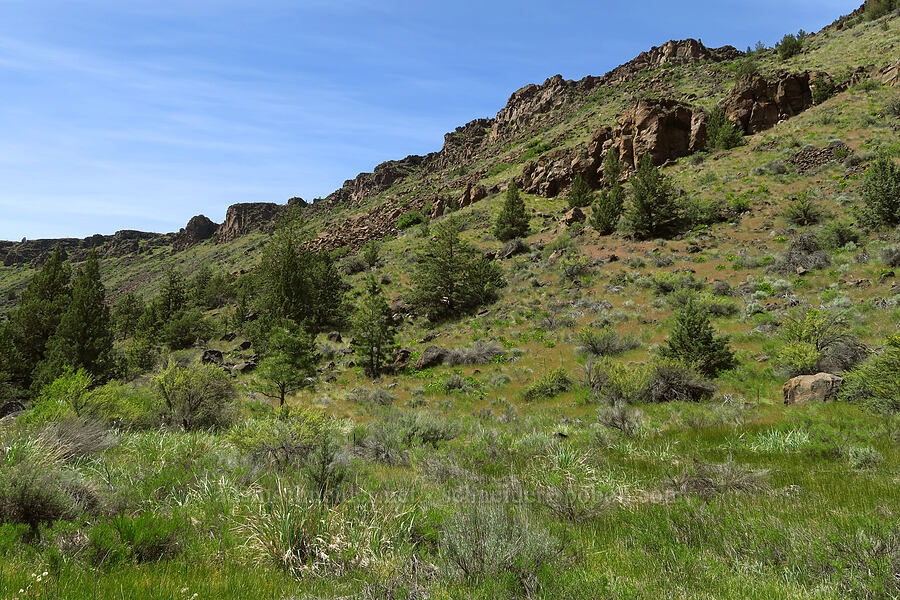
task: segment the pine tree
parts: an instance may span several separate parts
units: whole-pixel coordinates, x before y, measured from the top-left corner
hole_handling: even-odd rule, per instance
[[[494,234],[499,240],[505,242],[512,239],[524,237],[528,234],[529,226],[529,218],[526,212],[525,204],[515,183],[510,182],[501,211],[495,223]]]
[[[708,115],[707,134],[707,144],[710,149],[714,149],[727,150],[739,146],[743,140],[742,132],[735,123],[728,118],[723,109],[717,106],[712,109]]]
[[[581,208],[590,206],[593,200],[593,193],[583,176],[580,173],[575,175],[567,195],[567,200],[570,208]]]
[[[187,299],[183,277],[175,268],[171,267],[167,271],[165,284],[159,296],[159,317],[163,323],[167,322],[186,307],[187,303]]]
[[[631,188],[630,205],[626,214],[630,229],[637,238],[644,239],[663,236],[673,230],[679,219],[679,206],[676,193],[671,182],[653,163],[649,155],[645,155],[640,159],[636,172],[631,178]]]
[[[40,383],[49,383],[63,372],[63,368],[67,366],[74,370],[83,369],[98,382],[106,381],[112,374],[114,369],[113,350],[113,336],[109,309],[106,303],[106,292],[100,277],[99,264],[95,251],[91,251],[86,262],[75,277],[72,286],[71,298],[55,332],[47,344],[47,359],[38,367]]]
[[[482,255],[476,248],[460,239],[460,225],[455,219],[449,218],[435,227],[435,241],[417,256],[416,268],[411,275],[413,287],[410,297],[411,304],[433,321],[459,316],[496,299],[497,290],[504,284],[500,268]]]
[[[727,336],[717,336],[709,320],[708,311],[695,299],[691,296],[676,316],[675,324],[666,345],[659,351],[663,357],[675,359],[690,365],[699,372],[709,377],[715,377],[719,372],[733,368],[736,364],[734,352],[730,349]]]
[[[286,396],[306,386],[309,378],[315,376],[318,357],[313,337],[291,322],[286,321],[271,330],[266,346],[266,356],[261,360],[256,372],[257,380],[257,390],[264,395],[279,400],[279,406],[283,406]]]
[[[599,198],[595,202],[589,220],[590,224],[602,235],[612,234],[616,228],[624,209],[625,191],[619,180],[622,171],[622,167],[617,150],[612,149],[607,152],[603,162],[604,182],[610,187],[601,191]]]
[[[48,342],[58,327],[61,317],[66,310],[71,295],[70,280],[71,273],[68,265],[64,262],[61,249],[57,247],[23,292],[16,308],[12,310],[5,328],[10,343],[5,344],[6,349],[0,357],[0,372],[6,372],[12,381],[24,388],[31,387],[34,369],[45,357]]]
[[[370,278],[367,283],[366,294],[356,312],[353,321],[353,346],[364,367],[366,374],[371,377],[376,377],[381,373],[395,346],[396,329],[391,309],[383,295],[381,288],[374,278]]]

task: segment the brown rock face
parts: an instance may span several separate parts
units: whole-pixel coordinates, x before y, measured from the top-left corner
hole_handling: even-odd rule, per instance
[[[214,236],[218,227],[218,225],[203,215],[198,215],[191,218],[186,227],[180,230],[176,235],[173,247],[175,251],[180,251],[186,249]]]
[[[563,216],[561,220],[564,225],[568,227],[577,223],[584,223],[586,220],[586,216],[581,208],[575,207],[566,212]]]
[[[573,177],[572,168],[573,159],[570,151],[563,150],[550,153],[541,157],[537,160],[526,164],[523,168],[523,172],[519,180],[519,185],[524,191],[544,197],[552,197],[557,195],[569,185]]]
[[[728,117],[743,128],[746,133],[755,133],[772,127],[780,120],[794,116],[812,106],[812,97],[809,72],[794,74],[788,74],[771,81],[759,76],[741,79],[735,86],[730,94],[723,100],[722,107]]]
[[[839,388],[843,381],[841,377],[827,373],[795,377],[784,384],[783,388],[784,400],[784,405],[800,404],[819,401],[823,402],[835,397]]]
[[[657,165],[687,155],[696,150],[705,148],[705,140],[693,139],[692,133],[703,130],[705,139],[705,124],[701,129],[702,113],[697,112],[697,118],[691,108],[677,101],[669,99],[640,99],[632,110],[619,119],[619,127],[613,132],[614,146],[619,150],[620,156],[625,165],[636,167],[639,158],[648,153]]]
[[[881,79],[881,83],[886,86],[896,87],[896,86],[900,85],[900,60],[897,60],[880,71]]]
[[[499,112],[492,125],[490,136],[491,141],[523,130],[533,123],[539,120],[541,116],[560,108],[574,97],[575,88],[572,81],[564,80],[561,75],[555,75],[545,81],[542,85],[530,84],[514,92],[509,99],[506,106]]]
[[[229,206],[225,219],[216,232],[216,236],[219,241],[226,242],[254,231],[267,230],[273,225],[276,218],[284,210],[285,206],[273,203],[240,203]]]
[[[631,61],[618,67],[606,75],[610,81],[626,81],[642,71],[657,68],[665,64],[689,64],[707,60],[717,62],[735,59],[743,54],[731,45],[713,49],[705,47],[699,40],[689,39],[682,40],[672,40],[650,50],[643,52]]]

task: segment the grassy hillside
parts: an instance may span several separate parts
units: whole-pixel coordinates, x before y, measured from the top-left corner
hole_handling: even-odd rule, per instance
[[[181,365],[196,365],[205,349],[221,350],[228,361],[247,360],[255,351],[238,345],[253,334],[252,325],[236,326],[234,303],[207,313],[215,332],[195,347],[162,354],[157,368],[86,392],[90,418],[61,412],[78,389],[50,389],[27,400],[28,411],[0,422],[0,598],[530,598],[891,599],[900,597],[900,420],[897,403],[876,405],[848,392],[861,381],[896,389],[900,372],[882,366],[900,345],[899,233],[896,228],[864,229],[858,218],[867,171],[880,153],[900,162],[900,88],[880,85],[877,76],[900,44],[900,19],[895,14],[807,37],[803,52],[783,62],[772,49],[754,53],[758,72],[823,70],[847,88],[727,151],[695,153],[663,168],[686,206],[723,214],[664,239],[638,240],[622,231],[605,237],[586,224],[564,225],[567,200],[524,194],[531,227],[524,253],[498,260],[506,282],[497,301],[463,317],[435,324],[405,305],[421,253],[433,245],[436,228],[451,218],[462,224],[462,237],[485,253],[503,248],[491,233],[507,182],[544,153],[584,147],[597,127],[613,124],[638,95],[661,95],[711,107],[728,93],[745,58],[660,69],[571,101],[522,133],[487,146],[468,161],[408,177],[359,206],[307,212],[311,229],[331,228],[382,203],[419,206],[434,193],[457,194],[474,181],[491,191],[486,199],[380,241],[376,266],[352,269],[357,251],[337,249],[353,303],[361,299],[368,279],[378,280],[400,321],[396,343],[410,354],[404,367],[375,379],[366,376],[352,350],[350,327],[316,338],[322,359],[313,385],[290,395],[283,409],[259,393],[258,374],[235,374],[237,398],[221,425],[188,431],[168,421],[156,374],[170,356]],[[103,280],[113,298],[132,290],[150,299],[161,290],[170,266],[190,277],[203,263],[232,274],[253,270],[270,236],[259,232],[222,244],[208,241],[176,254],[169,248],[102,261]],[[654,369],[688,298],[707,307],[714,330],[729,337],[737,365],[709,381],[715,391],[696,401],[678,399],[683,375],[667,379]],[[846,379],[839,399],[785,406],[782,388],[797,364],[790,332],[811,315],[833,320],[839,331],[820,364]],[[36,270],[25,266],[0,268],[0,290],[10,305]],[[429,345],[454,351],[444,365],[416,367]],[[798,197],[813,203],[808,225],[789,214]]]

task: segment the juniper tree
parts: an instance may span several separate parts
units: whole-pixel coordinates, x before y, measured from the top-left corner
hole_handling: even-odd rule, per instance
[[[362,300],[353,318],[353,346],[364,367],[365,373],[371,377],[377,377],[383,370],[395,346],[396,330],[391,309],[383,295],[381,288],[374,278],[369,278],[366,287],[366,295]]]
[[[272,328],[266,346],[266,352],[257,369],[257,390],[265,396],[279,399],[279,406],[283,406],[287,395],[308,386],[308,379],[315,376],[318,358],[314,338],[300,327],[286,321]]]
[[[526,212],[525,205],[515,182],[510,182],[501,211],[497,218],[494,228],[494,234],[499,240],[504,242],[512,239],[524,237],[528,234],[529,226],[529,218]]]
[[[681,310],[677,313],[674,326],[665,346],[660,349],[660,353],[663,357],[675,359],[690,365],[703,375],[714,377],[722,371],[733,368],[736,364],[734,352],[730,349],[727,336],[717,336],[709,320],[708,311],[692,296],[687,299]]]
[[[593,193],[583,176],[579,173],[574,177],[567,196],[567,200],[570,208],[583,208],[591,205],[593,198]]]
[[[622,167],[617,150],[612,149],[607,152],[603,162],[604,182],[610,187],[601,191],[599,197],[594,203],[589,222],[601,235],[608,235],[614,232],[624,209],[625,191],[619,180],[622,171]]]
[[[679,206],[676,193],[670,179],[661,172],[653,163],[650,155],[644,155],[639,161],[637,170],[630,180],[631,184],[630,205],[626,213],[630,229],[637,238],[644,239],[663,236],[673,230],[679,219]]]

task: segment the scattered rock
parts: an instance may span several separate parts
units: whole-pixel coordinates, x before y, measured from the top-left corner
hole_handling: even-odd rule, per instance
[[[340,332],[336,331],[332,331],[327,334],[327,339],[332,342],[337,343],[341,343],[343,340]]]
[[[206,364],[212,364],[220,366],[224,364],[223,355],[221,351],[213,349],[205,349],[201,357],[201,363]]]
[[[586,221],[586,217],[584,213],[581,208],[575,207],[565,213],[561,220],[563,224],[567,226],[571,226],[577,223],[583,223]]]
[[[784,384],[783,388],[784,400],[784,405],[800,404],[819,401],[823,402],[834,398],[843,381],[841,377],[828,373],[817,373],[819,374],[795,377]]]

